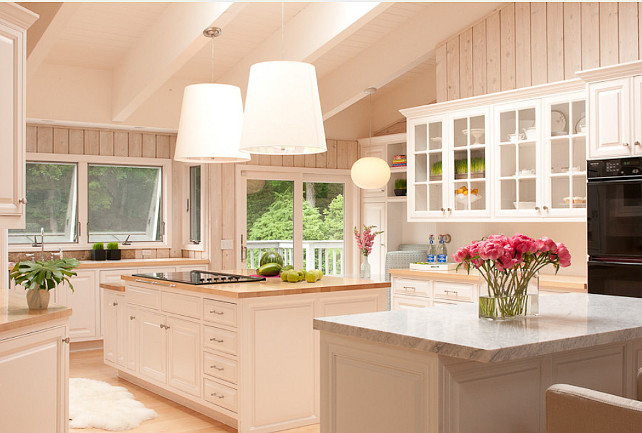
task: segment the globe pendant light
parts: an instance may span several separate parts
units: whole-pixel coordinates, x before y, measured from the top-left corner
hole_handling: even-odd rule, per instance
[[[351,177],[354,183],[361,189],[378,189],[384,187],[390,179],[390,167],[387,162],[380,158],[374,157],[364,157],[357,160],[353,165],[351,169]],[[370,145],[372,142],[372,95],[376,92],[376,88],[369,88],[364,91],[369,95],[369,105],[370,111],[369,120],[369,137]]]
[[[240,89],[236,86],[223,84],[207,83],[186,86],[184,91],[174,160],[183,162],[206,163],[243,162],[250,160],[250,156],[239,151],[243,119],[243,109]],[[209,27],[203,32],[206,37],[212,38],[212,62],[213,64],[213,38],[220,35],[222,29],[215,27]],[[212,82],[214,80],[214,73],[212,64]]]
[[[256,154],[281,155],[308,154],[321,153],[327,151],[315,67],[309,63],[282,60],[257,63],[251,66],[247,92],[240,151]],[[282,48],[282,58],[284,45],[283,8],[282,2],[282,22],[281,26]]]

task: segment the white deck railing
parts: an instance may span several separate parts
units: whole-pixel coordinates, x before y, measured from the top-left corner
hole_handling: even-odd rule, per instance
[[[344,263],[344,241],[340,240],[316,240],[312,241],[303,241],[305,270],[321,269],[324,275],[339,276],[343,275]],[[257,268],[262,254],[270,250],[279,252],[283,257],[285,264],[292,264],[294,260],[293,251],[293,241],[287,240],[266,240],[264,241],[248,241],[247,246],[248,250],[247,263],[247,268]]]

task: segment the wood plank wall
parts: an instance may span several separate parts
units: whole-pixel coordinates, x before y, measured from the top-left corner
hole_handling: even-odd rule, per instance
[[[48,126],[27,124],[27,152],[132,157],[167,158],[173,157],[177,134],[142,133],[138,131],[83,128],[74,128],[63,126]],[[235,164],[210,164],[211,238],[212,246],[209,257],[213,269],[231,270],[236,268],[237,262],[233,250],[220,250],[221,239],[232,239],[237,242],[235,231]],[[327,139],[327,153],[302,156],[275,156],[253,155],[252,160],[245,164],[266,166],[320,168],[327,169],[349,169],[358,158],[358,141]],[[184,257],[201,258],[201,252],[182,250],[178,254]],[[178,199],[172,208],[176,216],[175,221],[180,221],[182,206]],[[180,222],[176,228],[174,243],[180,242]],[[172,179],[176,194],[180,187],[179,179]],[[169,250],[163,251],[158,250],[159,257],[169,256]],[[138,258],[140,250],[136,250],[136,258]]]
[[[576,71],[642,59],[642,6],[636,2],[518,2],[507,4],[440,44],[436,48],[436,86],[437,102],[441,102],[574,78]]]

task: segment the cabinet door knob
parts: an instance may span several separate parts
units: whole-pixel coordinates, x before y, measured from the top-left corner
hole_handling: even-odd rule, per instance
[[[639,146],[642,144],[638,141],[635,141],[634,144],[635,146]]]
[[[114,302],[113,301],[112,306],[118,306],[118,302]]]
[[[547,212],[548,212],[549,208],[549,207],[545,205],[544,207],[543,205],[543,210]]]
[[[26,198],[22,198],[18,200],[18,203],[25,205],[27,204],[27,200]]]
[[[540,211],[540,207],[538,206],[537,205],[534,209],[539,212]]]
[[[135,318],[135,316],[130,316],[132,315],[129,316],[130,320],[134,320]]]
[[[627,142],[623,143],[623,146],[628,147],[629,145],[629,143],[625,143]]]
[[[70,343],[70,339],[71,338],[67,337],[63,339],[62,340],[63,343],[68,343],[66,344]]]

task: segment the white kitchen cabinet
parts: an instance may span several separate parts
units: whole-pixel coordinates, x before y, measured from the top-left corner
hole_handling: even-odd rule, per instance
[[[386,243],[386,206],[384,202],[376,201],[364,201],[362,205],[362,221],[364,226],[376,226],[373,230],[378,231],[384,230],[384,232],[375,237],[371,253],[367,258],[371,267],[371,275],[383,275],[385,269]],[[362,262],[363,256],[360,252],[359,257]],[[360,228],[360,232],[363,228],[363,227]]]
[[[67,329],[64,325],[44,329],[6,338],[0,337],[0,382],[2,390],[0,394],[0,416],[3,432],[68,433],[68,367],[69,345],[63,341],[67,338]]]
[[[0,171],[3,177],[0,186],[0,228],[24,228],[25,196],[26,126],[25,104],[26,70],[26,38],[27,30],[39,16],[13,3],[2,3],[0,7],[0,74],[0,155]]]
[[[70,338],[74,341],[94,340],[100,338],[100,303],[96,271],[92,270],[84,270],[76,270],[77,276],[72,277],[71,281],[74,288],[74,292],[65,284],[55,289],[56,294],[55,299],[56,303],[72,308],[72,315],[70,319]]]
[[[430,307],[435,305],[477,302],[479,289],[478,283],[474,283],[457,281],[450,281],[446,279],[430,278],[410,278],[403,276],[398,276],[393,274],[391,280],[391,304],[393,310],[420,308]]]
[[[631,154],[631,120],[632,110],[631,80],[629,77],[593,83],[588,84],[589,98],[589,119],[590,137],[589,157],[593,159],[597,158],[627,156]]]
[[[104,337],[104,360],[109,363],[126,366],[127,362],[126,356],[127,350],[127,328],[126,305],[124,293],[107,290],[103,290],[102,298],[101,319],[101,327]]]
[[[201,341],[200,324],[172,317],[168,317],[166,321],[168,373],[168,385],[193,395],[200,397],[201,393]]]
[[[392,306],[392,310],[399,310],[412,309],[425,308],[429,307],[433,305],[433,301],[431,299],[415,296],[399,295],[395,294],[392,298],[391,304]]]
[[[371,145],[369,146],[362,146],[360,150],[360,157],[374,157],[379,158],[387,162],[386,150],[385,145]],[[366,189],[361,191],[362,197],[377,198],[384,198],[386,195],[386,186],[376,189]]]
[[[586,116],[584,84],[579,80],[571,81],[407,109],[402,111],[408,120],[408,195],[407,218],[410,222],[454,220],[460,221],[498,220],[503,221],[525,220],[542,221],[548,218],[584,221],[586,212],[584,203],[573,203],[585,200],[586,164],[586,131],[576,132],[575,128],[581,117]],[[565,133],[557,129],[566,120]]]
[[[124,321],[108,321],[126,327],[126,366],[108,363],[118,369],[126,380],[130,376],[140,384],[147,382],[163,389],[166,397],[176,396],[178,402],[192,401],[204,413],[238,429],[240,433],[277,431],[318,422],[319,414],[318,333],[310,326],[314,318],[319,317],[372,312],[386,310],[386,288],[277,296],[265,296],[238,299],[178,289],[162,282],[156,284],[126,281]],[[119,333],[105,331],[105,348],[111,348],[116,345],[108,340]],[[104,298],[108,301],[113,296],[106,292]]]
[[[139,319],[138,339],[139,353],[139,371],[142,376],[165,384],[167,380],[167,339],[165,329],[165,316],[161,314],[143,309],[139,309],[138,313]]]

